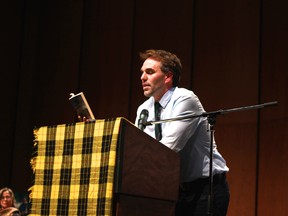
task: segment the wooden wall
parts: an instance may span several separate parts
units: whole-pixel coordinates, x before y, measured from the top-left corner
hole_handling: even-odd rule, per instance
[[[163,49],[176,53],[182,60],[183,65],[182,86],[193,90],[200,98],[207,111],[252,105],[272,101],[278,101],[278,106],[257,110],[232,113],[217,117],[216,130],[216,140],[220,151],[226,159],[230,170],[228,177],[231,193],[231,200],[228,215],[262,216],[285,215],[288,210],[286,202],[288,171],[285,160],[288,156],[288,125],[287,121],[288,101],[288,25],[287,0],[269,0],[183,0],[177,1],[127,0],[123,1],[101,0],[75,0],[69,1],[45,0],[41,1],[29,0],[2,0],[0,4],[0,37],[1,103],[0,110],[2,122],[0,128],[1,150],[1,168],[0,187],[8,186],[18,192],[25,192],[32,184],[32,174],[29,162],[32,155],[33,137],[32,131],[35,126],[51,125],[75,122],[76,116],[68,100],[70,92],[84,92],[96,117],[100,119],[121,116],[134,122],[137,106],[145,99],[142,92],[139,69],[141,65],[138,56],[139,51],[151,48]]]

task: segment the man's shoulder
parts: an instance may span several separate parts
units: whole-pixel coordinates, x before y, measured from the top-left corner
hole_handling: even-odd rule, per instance
[[[176,87],[173,94],[174,97],[192,97],[196,96],[193,91],[186,88],[184,88]]]
[[[185,107],[189,108],[189,109],[205,111],[198,97],[193,91],[186,88],[176,88],[173,95],[171,102],[173,101],[174,104],[177,104],[183,106],[185,103]]]

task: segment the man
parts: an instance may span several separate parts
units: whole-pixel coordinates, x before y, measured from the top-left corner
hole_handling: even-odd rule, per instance
[[[207,215],[208,210],[209,182],[209,167],[210,159],[209,155],[210,149],[210,132],[206,130],[209,126],[205,117],[199,117],[178,121],[168,122],[152,126],[147,126],[143,131],[157,139],[163,144],[179,154],[181,163],[180,172],[180,176],[179,199],[176,206],[176,216]],[[149,113],[148,121],[158,120],[156,115],[162,119],[174,118],[187,115],[196,115],[205,112],[199,99],[193,92],[186,89],[178,87],[182,68],[181,62],[175,54],[162,50],[148,50],[140,54],[140,57],[143,62],[141,69],[141,78],[144,95],[149,98],[137,108],[136,126],[141,112],[145,108]],[[226,172],[229,170],[224,159],[218,151],[214,142],[213,149],[213,215],[226,215],[229,202],[229,190],[226,178]],[[160,105],[160,114],[155,113],[155,108]]]

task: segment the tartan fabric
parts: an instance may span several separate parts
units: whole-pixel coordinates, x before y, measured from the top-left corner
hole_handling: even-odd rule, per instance
[[[34,130],[36,155],[31,160],[32,167],[34,172],[34,185],[32,186],[30,195],[32,206],[30,215],[52,216],[67,215],[89,215],[110,216],[113,212],[112,206],[114,173],[116,158],[116,150],[121,118],[100,120],[87,123],[81,122],[77,123],[52,126],[41,127]]]

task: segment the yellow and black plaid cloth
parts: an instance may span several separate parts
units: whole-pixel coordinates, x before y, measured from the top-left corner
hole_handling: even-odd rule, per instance
[[[34,130],[35,138],[35,155],[31,160],[31,164],[35,175],[34,184],[31,188],[30,196],[32,204],[31,215],[51,216],[68,215],[78,215],[82,216],[87,215],[111,216],[113,212],[112,206],[114,175],[117,143],[121,120],[121,118],[98,120],[94,122],[86,123],[81,122],[77,123],[41,127]]]

